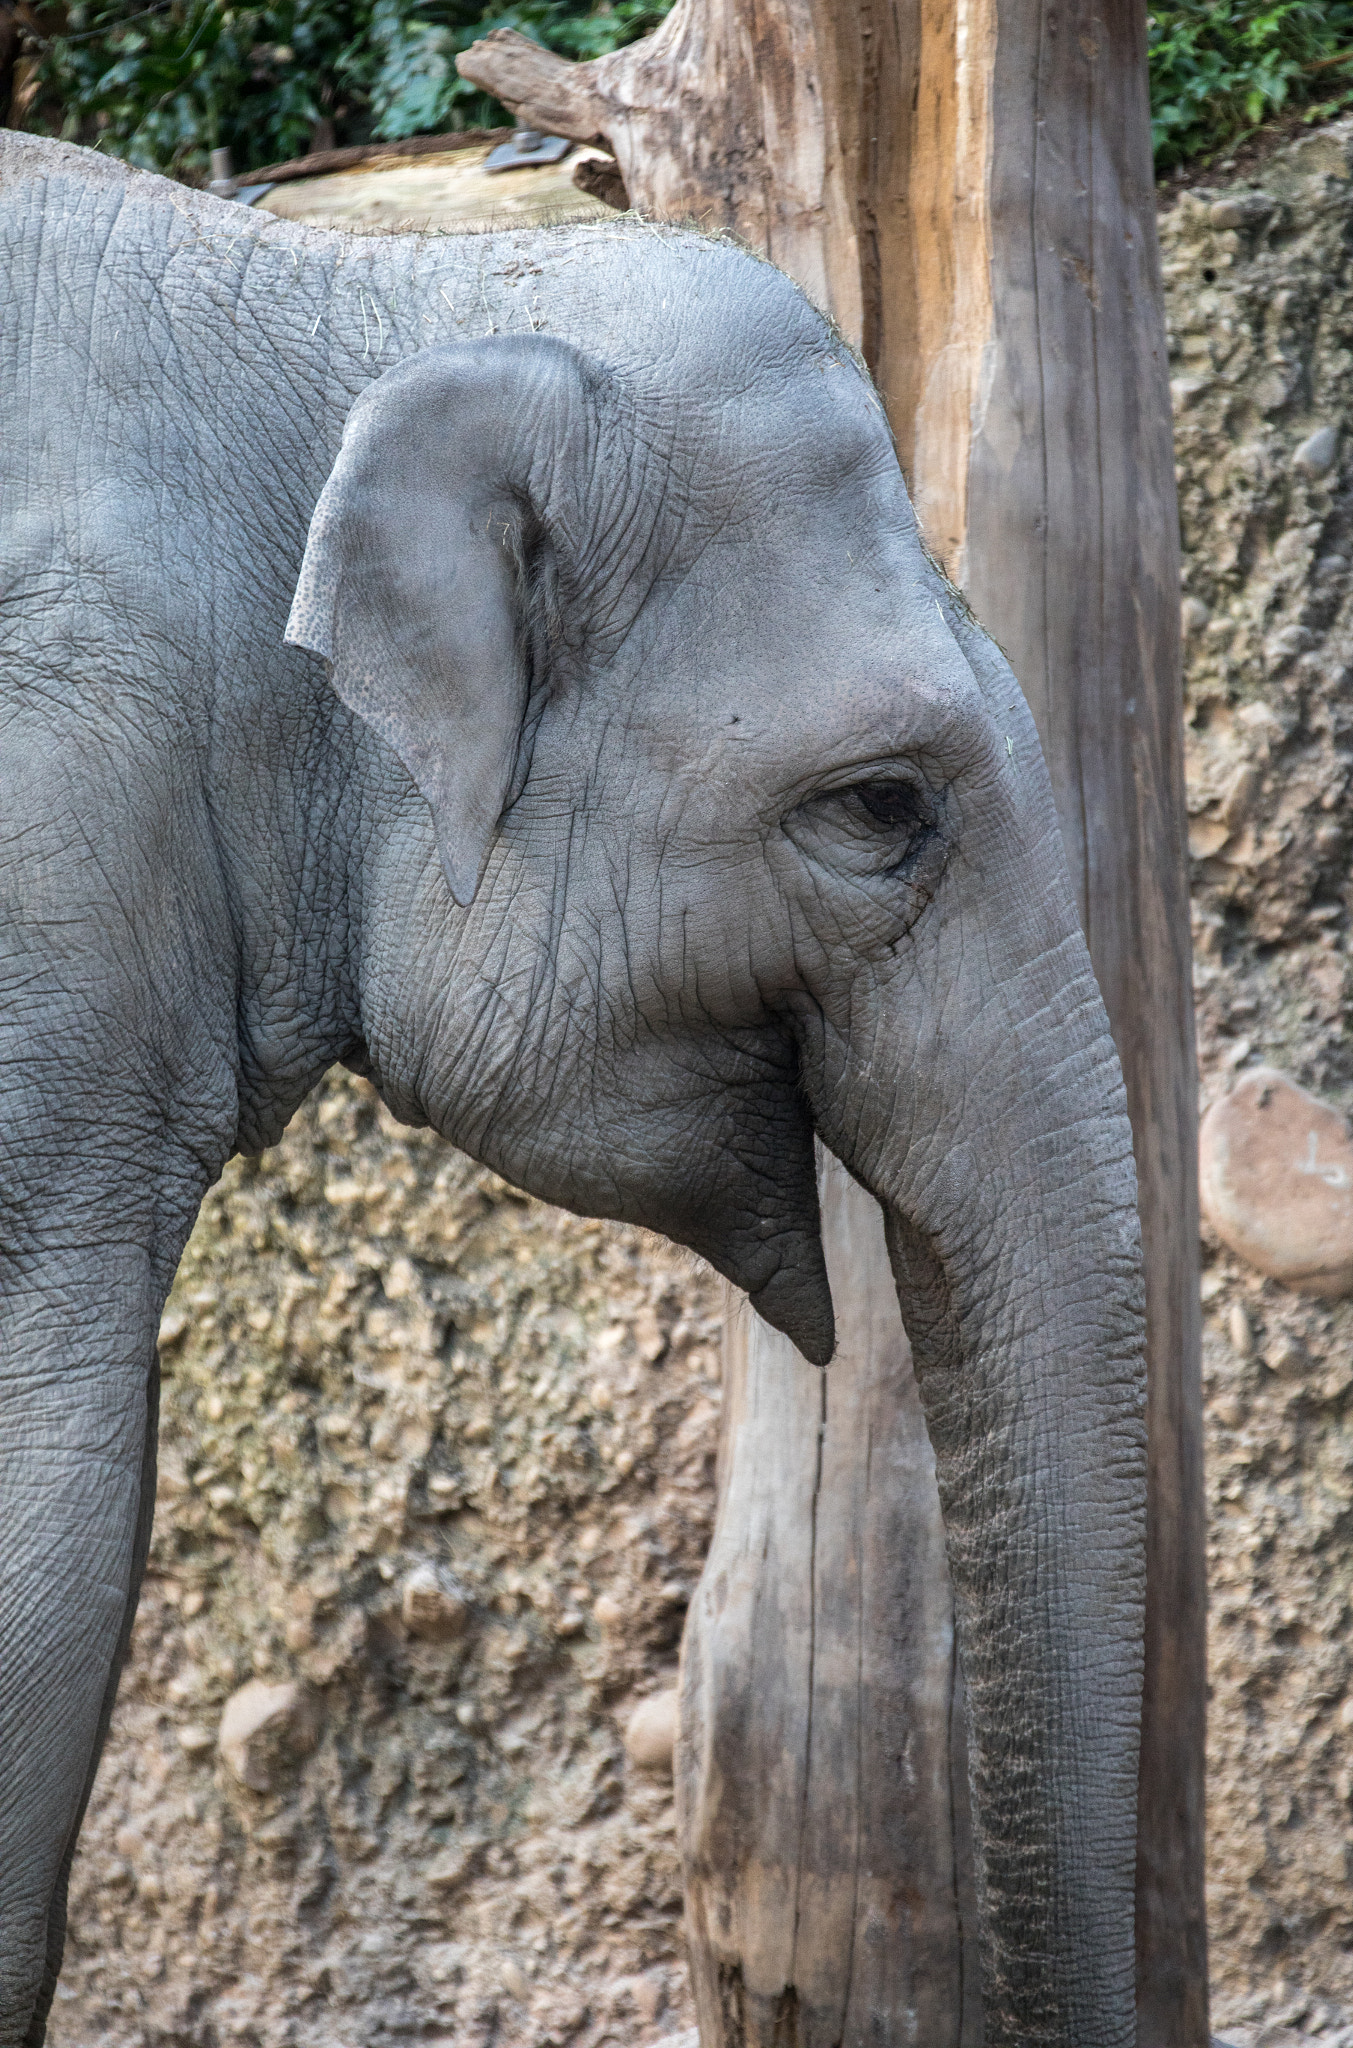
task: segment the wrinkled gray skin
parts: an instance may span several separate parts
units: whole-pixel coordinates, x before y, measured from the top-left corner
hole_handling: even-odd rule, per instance
[[[333,1060],[370,1073],[386,1101],[549,1202],[648,1225],[702,1252],[818,1362],[833,1346],[812,1168],[815,1131],[881,1201],[941,1473],[971,1705],[989,2044],[1132,2042],[1132,1887],[1143,1541],[1142,1334],[1131,1149],[1118,1068],[1076,918],[1036,735],[1010,671],[924,556],[878,402],[853,360],[785,279],[730,248],[626,223],[468,239],[352,239],[263,219],[60,145],[0,138],[0,1402],[0,2044],[40,2043],[63,1940],[65,1878],[134,1603],[151,1508],[156,1318],[202,1195],[232,1150],[267,1146]]]

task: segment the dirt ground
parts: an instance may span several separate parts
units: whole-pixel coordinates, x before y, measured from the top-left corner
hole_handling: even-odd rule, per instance
[[[691,1261],[639,1233],[583,1223],[525,1200],[431,1138],[397,1129],[362,1082],[336,1074],[262,1161],[236,1161],[206,1204],[165,1317],[163,1467],[154,1554],[133,1655],[77,1865],[69,1956],[52,2031],[53,2048],[356,2048],[401,2038],[464,2048],[640,2047],[688,2029],[669,1777],[628,1757],[621,1737],[635,1704],[671,1686],[682,1622],[712,1520],[721,1293]],[[1183,590],[1201,1068],[1206,1101],[1261,1059],[1353,1109],[1353,1047],[1346,1033],[1353,758],[1353,455],[1344,439],[1353,393],[1353,126],[1344,123],[1287,144],[1230,187],[1191,185],[1162,215],[1186,563]],[[1315,1303],[1262,1280],[1209,1240],[1203,1282],[1212,1554],[1210,1891],[1216,2023],[1242,2048],[1314,2034],[1353,2039],[1353,1303]],[[225,1705],[254,1683],[273,1689],[265,1724],[221,1751]]]

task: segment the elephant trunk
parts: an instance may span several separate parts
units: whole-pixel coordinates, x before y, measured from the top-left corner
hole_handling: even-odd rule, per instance
[[[947,875],[948,908],[892,972],[856,992],[833,1037],[842,1051],[808,1076],[821,1136],[884,1205],[890,1257],[937,1464],[967,1688],[987,2048],[1128,2048],[1134,2040],[1134,1857],[1144,1598],[1145,1416],[1143,1295],[1131,1140],[1118,1061],[1075,915],[1039,763],[1038,827],[1021,862],[1004,863],[1009,885],[992,915],[992,862],[979,851]]]

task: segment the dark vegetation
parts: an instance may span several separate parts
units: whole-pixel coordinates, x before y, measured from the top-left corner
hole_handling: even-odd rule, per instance
[[[1183,0],[1181,5],[1153,7],[1147,19],[1154,145],[1158,172],[1221,153],[1276,116],[1295,112],[1312,121],[1328,118],[1353,103],[1353,0],[1274,0],[1268,7],[1249,0]]]
[[[16,0],[0,0],[0,120],[92,144],[143,165],[200,179],[212,147],[230,146],[239,169],[300,154],[309,149],[493,124],[505,118],[495,102],[457,78],[454,55],[491,27],[510,24],[570,58],[600,55],[654,28],[672,0],[426,0]],[[1181,0],[1151,13],[1148,34],[1156,160],[1160,172],[1218,155],[1275,117],[1322,119],[1353,103],[1353,0]]]
[[[496,102],[457,77],[454,56],[491,27],[513,26],[572,59],[598,56],[656,27],[671,0],[329,0],[0,0],[0,122],[87,143],[141,165],[200,180],[213,147],[230,147],[237,169],[293,157],[311,149],[490,125],[508,120]]]

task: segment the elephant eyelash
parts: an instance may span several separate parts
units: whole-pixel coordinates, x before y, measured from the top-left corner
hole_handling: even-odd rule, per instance
[[[902,883],[928,901],[946,861],[948,848],[942,824],[944,801],[922,783],[898,777],[873,776],[842,788],[836,800],[844,806],[853,838],[864,838],[875,846],[876,873],[883,879]]]
[[[906,831],[913,838],[935,827],[933,808],[922,791],[910,782],[878,779],[853,784],[847,793],[865,812],[873,824],[890,832]]]

